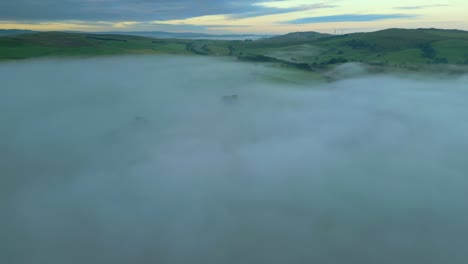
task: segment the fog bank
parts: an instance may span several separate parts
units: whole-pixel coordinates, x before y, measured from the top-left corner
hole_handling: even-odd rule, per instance
[[[287,85],[266,81],[273,70],[260,65],[210,59],[156,56],[69,60],[40,60],[0,64],[0,263],[58,263],[253,263],[409,263],[467,263],[468,211],[465,192],[468,188],[468,77],[439,80],[423,76],[403,78],[382,75],[355,78],[327,84]],[[227,103],[222,96],[237,94],[239,99]]]

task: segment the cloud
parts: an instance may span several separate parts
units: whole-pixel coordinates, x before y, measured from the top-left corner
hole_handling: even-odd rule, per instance
[[[236,18],[243,18],[260,16],[278,14],[288,13],[302,11],[308,11],[312,10],[325,9],[334,8],[337,6],[326,3],[317,3],[319,4],[302,5],[294,7],[284,8],[270,7],[266,7],[259,5],[255,5],[257,6],[256,10],[254,10],[247,12],[238,14],[234,14],[229,17]]]
[[[395,7],[392,9],[405,10],[412,10],[423,9],[435,7],[447,7],[450,5],[422,5],[418,6],[407,6]]]
[[[365,14],[361,15],[353,14],[345,14],[341,15],[334,15],[326,16],[310,17],[302,18],[288,21],[285,23],[294,24],[306,24],[319,23],[340,22],[355,22],[374,21],[391,19],[413,18],[417,15],[405,14]]]
[[[32,60],[0,64],[0,78],[2,85],[0,100],[0,224],[0,263],[102,264],[155,263],[161,264],[188,263],[224,264],[295,263],[438,263],[465,264],[467,259],[468,213],[466,209],[468,129],[467,78],[450,76],[439,80],[434,75],[417,78],[400,78],[393,76],[366,76],[325,84],[310,82],[299,85],[272,83],[272,79],[292,78],[289,71],[252,64],[198,57],[143,56],[94,59]],[[355,65],[336,68],[336,74],[345,75],[363,71]],[[239,94],[238,104],[223,104],[221,96]]]
[[[119,27],[122,29],[128,29],[134,31],[136,30],[141,31],[156,31],[160,30],[163,31],[180,32],[184,31],[197,32],[203,32],[207,30],[208,26],[201,25],[181,24],[170,24],[151,22],[140,22],[135,25],[123,23],[125,27]],[[220,25],[216,27],[227,27],[229,26]],[[113,24],[113,27],[120,28],[114,25],[120,24]]]
[[[258,0],[238,0],[234,1],[214,0],[200,0],[196,1],[188,0],[141,0],[137,1],[127,0],[45,0],[38,1],[34,0],[6,0],[0,2],[0,20],[76,20],[99,21],[103,20],[108,21],[138,21],[184,19],[193,17],[222,14],[243,17],[255,16],[269,14],[285,13],[300,10],[296,8],[289,9],[268,7],[258,5]],[[322,8],[331,7],[329,4],[318,4],[301,7],[303,8]]]

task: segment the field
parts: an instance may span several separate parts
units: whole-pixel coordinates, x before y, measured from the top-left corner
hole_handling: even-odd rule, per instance
[[[44,32],[46,33],[27,34],[10,37],[0,37],[0,59],[6,60],[19,59],[23,59],[35,57],[56,56],[88,56],[105,55],[128,54],[186,54],[191,53],[186,50],[187,41],[181,40],[162,40],[135,36],[113,35],[81,34],[54,32]]]

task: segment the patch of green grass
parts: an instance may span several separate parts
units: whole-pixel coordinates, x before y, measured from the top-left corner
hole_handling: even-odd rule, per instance
[[[436,42],[431,45],[436,49],[437,53],[437,57],[442,58],[446,58],[448,63],[453,63],[462,64],[468,60],[468,40],[463,40],[456,39],[452,40],[444,40]]]
[[[130,36],[110,35],[78,34],[54,32],[46,32],[44,33],[30,34],[11,37],[0,37],[0,59],[21,59],[34,57],[51,56],[94,56],[124,54],[186,54],[190,53],[186,49],[186,43],[182,41],[167,40],[159,41],[149,38]]]

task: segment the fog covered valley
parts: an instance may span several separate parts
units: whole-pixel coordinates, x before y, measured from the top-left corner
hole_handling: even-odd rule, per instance
[[[437,78],[430,76],[365,75],[358,65],[346,65],[333,73],[360,72],[359,77],[328,83],[304,79],[300,82],[290,82],[289,71],[260,65],[196,57],[146,56],[90,59],[35,60],[0,64],[0,248],[0,263],[159,263],[425,263],[467,263],[468,209],[466,194],[468,187],[468,76]]]

